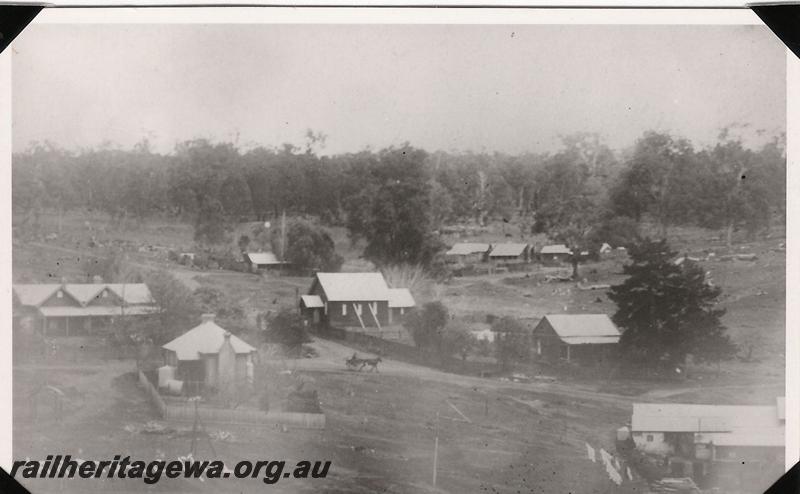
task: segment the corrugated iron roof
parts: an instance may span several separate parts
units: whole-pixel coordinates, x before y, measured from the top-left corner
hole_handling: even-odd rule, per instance
[[[569,339],[581,338],[612,337],[620,338],[620,332],[606,314],[552,314],[544,317],[550,324],[559,337],[565,342],[569,344]]]
[[[20,301],[21,305],[26,306],[38,306],[51,297],[61,286],[60,284],[14,284],[13,289]]]
[[[283,264],[277,258],[275,254],[271,252],[251,252],[246,254],[250,260],[253,264],[262,265]]]
[[[486,243],[457,243],[452,246],[453,247],[444,254],[447,255],[469,255],[473,254],[486,253],[491,248],[490,244]]]
[[[51,297],[57,290],[62,289],[82,304],[86,304],[99,295],[105,288],[112,291],[128,304],[151,304],[155,303],[150,291],[146,284],[140,283],[117,284],[95,283],[86,283],[84,284],[14,284],[13,289],[19,298],[22,305],[37,307]]]
[[[415,301],[409,289],[405,288],[389,288],[389,308],[409,308],[416,306]]]
[[[206,321],[166,344],[162,348],[176,352],[178,360],[199,360],[202,354],[214,354],[218,353],[224,342],[227,331],[219,326],[214,321]],[[231,333],[230,338],[231,345],[237,354],[255,352],[256,349]]]
[[[708,433],[696,434],[695,439],[695,443],[712,443],[717,446],[745,446],[768,447],[785,447],[785,427],[777,427],[775,428],[756,428],[745,430],[737,430],[727,433]]]
[[[548,245],[541,248],[540,254],[564,254],[571,255],[572,253],[570,249],[565,246],[567,245],[561,244],[556,244],[554,245]]]
[[[529,245],[525,243],[502,243],[500,244],[496,244],[492,249],[489,255],[491,257],[501,257],[518,256],[523,254],[525,250]]]
[[[301,295],[301,300],[303,304],[306,308],[323,308],[324,304],[321,298],[317,295]]]
[[[389,289],[383,276],[380,272],[370,272],[368,273],[317,273],[316,277],[328,300],[333,301],[389,301]]]
[[[87,306],[83,307],[65,306],[40,307],[39,310],[44,317],[93,317],[112,316],[135,315],[143,315],[155,313],[158,309],[152,306],[139,305],[135,306],[122,307],[118,306]]]
[[[775,406],[708,405],[688,404],[637,404],[633,404],[633,413],[631,427],[631,431],[648,432],[701,432],[751,434],[756,429],[770,430],[782,427],[777,415]]]

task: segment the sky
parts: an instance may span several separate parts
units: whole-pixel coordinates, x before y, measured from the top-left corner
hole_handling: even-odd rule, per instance
[[[761,128],[770,136],[786,130],[786,51],[778,39],[764,26],[351,25],[31,25],[12,45],[13,150],[22,152],[32,141],[49,141],[68,149],[96,147],[107,141],[127,149],[146,137],[155,151],[170,153],[177,142],[197,138],[235,143],[243,149],[256,146],[277,147],[287,142],[302,146],[307,128],[327,135],[323,155],[410,143],[430,151],[551,152],[559,148],[561,136],[577,132],[597,132],[614,150],[630,146],[646,130],[670,132],[704,146],[714,142],[721,128],[733,123],[745,124],[744,139],[754,147],[766,138],[756,136]]]

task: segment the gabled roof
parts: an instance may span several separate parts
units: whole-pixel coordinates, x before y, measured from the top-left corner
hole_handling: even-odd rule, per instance
[[[445,253],[445,255],[466,255],[482,253],[481,254],[488,252],[491,247],[489,243],[455,243],[452,248]]]
[[[409,308],[416,306],[415,301],[409,289],[405,288],[389,288],[389,308]]]
[[[62,289],[82,305],[86,305],[105,289],[109,289],[122,299],[126,304],[154,304],[155,302],[146,284],[140,283],[116,284],[94,283],[87,283],[83,284],[15,284],[13,287],[22,305],[38,307],[53,295],[57,290]]]
[[[389,289],[383,276],[380,272],[369,272],[367,273],[317,273],[316,278],[329,301],[389,301]]]
[[[568,344],[601,344],[618,343],[620,336],[620,332],[606,314],[552,314],[544,317],[562,341]]]
[[[76,299],[81,305],[85,305],[92,301],[96,297],[106,288],[106,284],[69,284],[65,285],[66,291]]]
[[[271,252],[248,252],[247,256],[251,263],[255,264],[260,265],[283,264],[277,258],[275,254]]]
[[[540,254],[550,255],[557,254],[564,254],[571,255],[572,253],[570,249],[565,246],[567,245],[561,244],[556,244],[554,245],[548,245],[541,248]]]
[[[307,308],[323,308],[324,304],[321,298],[317,295],[301,295],[301,300],[303,305]]]
[[[779,419],[776,406],[706,405],[690,404],[670,404],[634,404],[631,428],[633,432],[689,432],[702,433],[695,437],[695,442],[712,442],[716,445],[731,446],[782,446],[784,441],[785,428]]]
[[[227,331],[212,321],[206,321],[166,344],[162,348],[176,352],[178,360],[199,360],[202,354],[217,354],[224,343]],[[244,354],[255,352],[256,349],[231,333],[229,340],[236,354]]]
[[[528,245],[524,243],[503,243],[495,245],[489,255],[489,257],[497,257],[518,256],[523,254]]]
[[[26,306],[32,306],[37,307],[43,303],[53,295],[62,285],[58,284],[13,284],[13,290],[17,295],[21,305]]]

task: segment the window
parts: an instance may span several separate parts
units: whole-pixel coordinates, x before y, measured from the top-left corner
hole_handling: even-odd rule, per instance
[[[354,304],[355,311],[359,316],[362,315],[363,309],[363,308],[362,304]]]
[[[542,354],[542,350],[541,339],[537,338],[536,341],[536,350],[538,355],[540,355]]]
[[[401,307],[400,310],[400,314],[403,315],[404,315],[404,308]]]
[[[648,434],[646,437],[646,441],[649,442],[653,442],[654,438],[655,437],[651,434]]]
[[[344,302],[342,305],[342,316],[346,316],[347,314],[347,306]]]

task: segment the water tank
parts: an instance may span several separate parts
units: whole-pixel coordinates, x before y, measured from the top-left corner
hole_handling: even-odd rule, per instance
[[[183,381],[179,380],[173,380],[169,380],[166,384],[166,389],[169,394],[178,395],[182,394],[183,385]]]
[[[175,379],[175,367],[167,365],[158,368],[158,387],[163,388],[167,387],[168,381]]]

